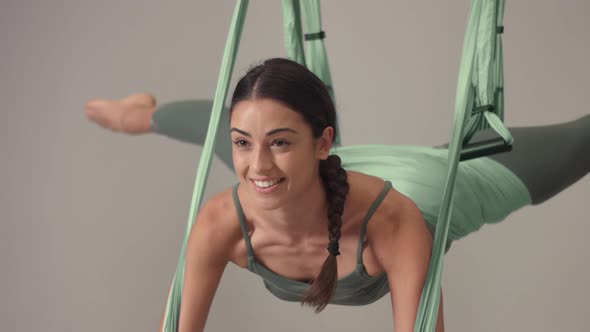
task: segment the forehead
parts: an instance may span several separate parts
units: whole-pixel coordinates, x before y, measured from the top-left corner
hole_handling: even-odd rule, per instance
[[[246,130],[265,130],[272,129],[279,127],[301,128],[307,126],[302,115],[280,102],[272,99],[265,98],[261,99],[245,100],[238,103],[233,107],[231,118],[231,126]]]

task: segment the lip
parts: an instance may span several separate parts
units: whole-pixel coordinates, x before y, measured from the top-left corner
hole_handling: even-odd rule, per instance
[[[275,191],[279,185],[283,183],[285,179],[281,177],[277,183],[270,187],[266,188],[264,188],[258,187],[254,181],[271,181],[275,179],[277,178],[275,178],[262,180],[256,179],[251,179],[251,182],[254,188],[257,192],[264,193],[269,193]]]

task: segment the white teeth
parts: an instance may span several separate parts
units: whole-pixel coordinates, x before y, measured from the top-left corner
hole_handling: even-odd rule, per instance
[[[270,187],[276,184],[281,180],[279,179],[275,179],[277,180],[267,181],[254,181],[254,182],[258,187],[265,188]]]

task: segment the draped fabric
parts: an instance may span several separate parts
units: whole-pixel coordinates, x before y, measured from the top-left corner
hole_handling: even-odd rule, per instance
[[[305,66],[305,55],[304,51],[302,30],[301,15],[299,0],[282,0],[283,24],[284,46],[288,58]]]
[[[356,171],[390,181],[396,191],[411,199],[420,211],[429,229],[433,231],[436,227],[441,204],[441,195],[446,187],[445,176],[448,169],[448,149],[408,145],[388,145],[364,144],[339,147],[334,150],[341,158],[343,168],[349,171]],[[449,227],[448,242],[458,240],[480,229],[483,225],[495,223],[505,219],[509,214],[531,203],[530,194],[522,180],[506,167],[490,158],[483,157],[459,162],[454,192],[452,220]]]
[[[435,330],[440,299],[440,288],[445,245],[447,241],[452,210],[454,186],[456,180],[458,167],[465,141],[465,133],[471,131],[474,124],[483,119],[502,137],[500,144],[509,146],[512,142],[512,137],[503,124],[497,113],[494,97],[501,86],[502,54],[497,52],[501,50],[498,44],[500,31],[497,23],[501,21],[504,4],[504,0],[472,0],[464,41],[456,93],[453,125],[448,155],[448,170],[446,178],[446,183],[434,237],[433,250],[419,306],[414,330],[422,332]],[[477,147],[474,151],[477,156],[483,156],[490,150],[490,146]],[[488,106],[483,112],[479,112],[483,106]]]
[[[320,6],[319,0],[308,0],[304,1],[296,0],[283,0],[283,10],[284,32],[285,40],[284,44],[288,57],[293,60],[303,64],[311,71],[322,80],[326,86],[333,101],[335,102],[334,90],[328,61],[327,52],[324,43],[325,32],[322,30]],[[334,141],[334,146],[339,146],[341,143],[341,137],[338,123],[336,123],[336,135]],[[302,20],[302,15],[305,34],[305,49],[302,43],[302,34],[301,30]]]

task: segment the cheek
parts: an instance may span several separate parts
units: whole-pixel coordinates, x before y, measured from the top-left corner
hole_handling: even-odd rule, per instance
[[[276,164],[282,171],[291,175],[299,176],[304,177],[309,177],[314,175],[315,166],[317,163],[317,161],[312,153],[306,150],[301,150],[299,151],[292,151],[288,153],[277,156],[276,160]]]
[[[234,170],[237,175],[241,175],[242,172],[246,170],[248,166],[248,161],[246,157],[242,154],[234,150],[232,153],[232,157],[234,168]]]

